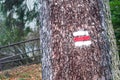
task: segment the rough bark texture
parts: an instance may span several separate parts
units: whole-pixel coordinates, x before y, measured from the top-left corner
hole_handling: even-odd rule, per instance
[[[111,63],[111,59],[110,40],[108,34],[108,24],[106,20],[106,16],[107,16],[106,12],[104,11],[104,7],[106,10],[106,7],[103,0],[40,0],[41,7],[40,10],[40,19],[41,25],[40,34],[41,50],[43,54],[42,63],[43,76],[42,80],[112,80]],[[78,30],[83,30],[88,31],[91,37],[92,44],[89,46],[75,47],[73,39],[73,32],[80,31]]]
[[[103,0],[104,5],[103,6],[103,12],[106,14],[105,19],[105,23],[107,24],[108,28],[108,35],[110,42],[110,48],[111,46],[110,50],[110,54],[112,54],[112,70],[113,76],[113,80],[119,80],[120,78],[120,71],[118,67],[119,63],[120,65],[118,51],[117,50],[116,41],[113,28],[111,20],[111,15],[110,11],[109,0]]]
[[[52,34],[51,36],[51,31],[50,18],[49,20],[50,16],[50,12],[49,14],[50,8],[49,10],[50,4],[49,6],[48,0],[40,0],[41,5],[39,6],[41,6],[40,9],[40,24],[41,22],[40,29],[40,41],[41,53],[43,53],[42,56],[43,56],[42,61],[42,72],[43,74],[42,75],[43,79],[41,80],[52,80],[52,70],[51,59],[51,55],[50,55],[52,52],[51,48],[52,50],[51,43],[51,38]]]

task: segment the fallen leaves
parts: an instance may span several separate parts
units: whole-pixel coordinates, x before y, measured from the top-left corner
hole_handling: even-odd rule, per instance
[[[0,80],[42,80],[41,75],[41,65],[39,64],[33,64],[31,65],[21,66],[16,68],[4,71],[1,71],[0,74]]]

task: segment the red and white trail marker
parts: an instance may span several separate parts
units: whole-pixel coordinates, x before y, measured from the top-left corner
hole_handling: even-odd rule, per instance
[[[82,46],[89,46],[91,43],[91,37],[89,35],[88,31],[78,31],[73,33],[74,38],[75,46],[81,47]]]

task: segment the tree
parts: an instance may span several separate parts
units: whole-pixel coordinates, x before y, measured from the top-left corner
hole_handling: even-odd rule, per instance
[[[38,10],[38,5],[36,0],[34,1],[32,7],[33,5],[33,9],[29,9],[27,1],[31,2],[29,0],[25,1],[27,0],[8,0],[10,1],[6,0],[1,0],[0,2],[0,6],[2,15],[4,15],[4,20],[5,24],[4,24],[7,28],[8,29],[11,31],[15,29],[17,29],[17,31],[16,35],[20,37],[16,37],[18,38],[14,40],[9,43],[17,42],[23,40],[24,40],[25,36],[26,38],[26,33],[28,33],[31,31],[28,31],[28,27],[30,30],[30,27],[28,26],[26,26],[26,24],[32,22],[35,18],[36,20],[37,25],[38,23],[37,24]]]
[[[32,0],[28,1],[30,0],[0,0],[0,14],[2,15],[0,19],[1,20],[0,27],[0,46],[10,45],[10,44],[18,42],[25,40],[28,40],[29,33],[34,33],[34,31],[29,27],[31,27],[29,24],[32,22],[36,22],[36,24],[31,26],[33,27],[36,28],[37,28],[38,24],[38,18],[37,20],[38,14],[38,5],[37,0],[33,0],[35,1],[31,4],[33,4],[33,8],[29,9],[28,5],[30,4],[26,2],[29,1],[29,2]],[[21,45],[17,45],[12,47],[6,48],[0,50],[0,54],[4,54],[9,55],[7,54],[11,55],[22,54],[24,53],[25,54],[20,57],[22,58],[26,58],[26,57],[28,58],[29,57],[27,53],[28,52],[34,49],[34,51],[37,47],[38,48],[37,42],[35,43],[34,41],[34,44],[35,45],[30,45],[33,44],[33,43],[22,43]],[[38,36],[34,36],[34,38],[36,37]],[[38,32],[37,35],[39,34]],[[27,45],[29,44],[29,46]],[[32,46],[32,48],[30,47]]]
[[[113,80],[113,78],[117,80],[120,78],[116,77],[116,73],[118,73],[119,72],[112,73],[112,67],[115,71],[116,68],[118,71],[118,67],[113,68],[112,63],[116,66],[118,65],[117,61],[116,60],[116,52],[117,54],[114,37],[113,33],[114,34],[111,23],[110,16],[108,1],[106,0],[40,0],[41,7],[40,10],[40,23],[41,21],[40,30],[40,40],[41,50],[43,54],[42,63],[42,79],[45,80]],[[110,59],[112,55],[113,59]]]

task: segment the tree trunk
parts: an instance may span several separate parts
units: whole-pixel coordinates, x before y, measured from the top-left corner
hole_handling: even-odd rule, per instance
[[[111,46],[110,36],[108,35],[109,29],[109,25],[107,17],[109,17],[105,10],[108,10],[103,0],[40,0],[40,20],[41,24],[40,29],[40,40],[41,50],[43,54],[42,63],[42,80],[111,80],[113,79],[112,74],[112,66],[111,55],[112,51],[110,46]]]

